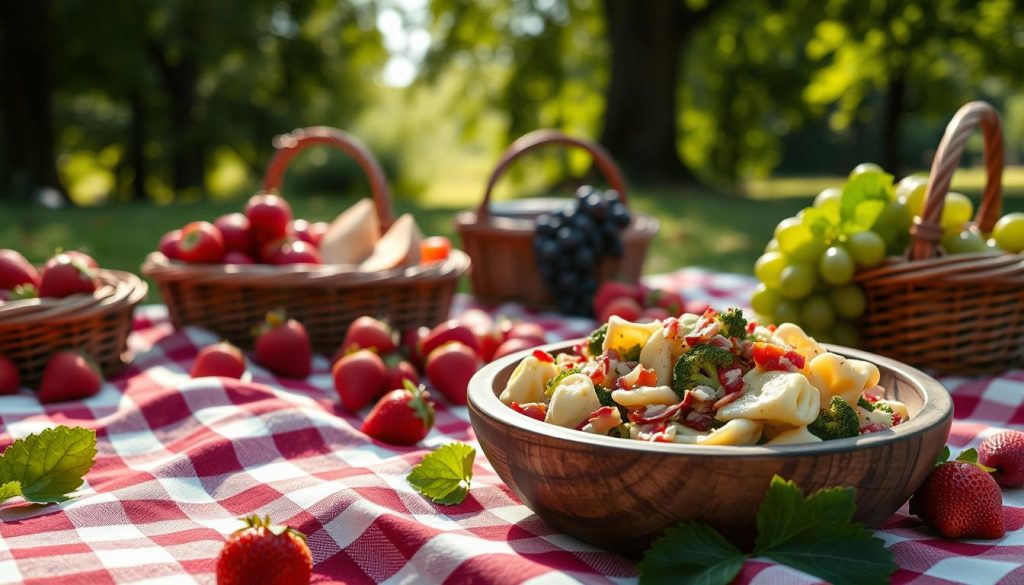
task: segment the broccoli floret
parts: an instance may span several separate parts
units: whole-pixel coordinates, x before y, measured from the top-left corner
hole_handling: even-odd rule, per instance
[[[559,384],[568,376],[574,374],[582,372],[577,366],[566,370],[563,370],[558,373],[550,380],[546,383],[545,394],[550,397]]]
[[[883,401],[879,401],[874,404],[874,410],[885,412],[889,414],[895,414],[890,404]]]
[[[869,412],[874,411],[875,405],[866,399],[862,395],[858,400],[858,406]]]
[[[726,337],[736,337],[742,339],[747,336],[747,328],[748,322],[745,318],[741,309],[737,308],[731,308],[723,312],[719,313],[717,317],[721,325],[721,334]]]
[[[823,410],[815,420],[807,426],[808,431],[823,440],[837,439],[857,436],[859,432],[859,420],[856,411],[841,396],[833,396],[827,409]]]
[[[603,350],[603,345],[607,336],[608,324],[606,323],[591,333],[588,339],[588,343],[587,348],[591,356],[595,357],[601,354]]]
[[[718,377],[718,369],[727,367],[733,363],[733,354],[728,350],[711,345],[705,344],[696,346],[680,356],[676,362],[674,367],[671,387],[682,399],[685,395],[685,391],[699,385],[704,385],[716,389],[720,388]]]

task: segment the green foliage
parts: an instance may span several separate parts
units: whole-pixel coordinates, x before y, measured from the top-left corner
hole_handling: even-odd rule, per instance
[[[15,441],[0,455],[0,502],[19,495],[29,502],[38,503],[62,502],[71,498],[67,495],[82,485],[84,476],[93,466],[96,453],[96,436],[94,431],[79,427],[57,426]]]
[[[460,504],[468,494],[473,473],[473,464],[475,457],[475,449],[467,444],[456,442],[438,448],[426,456],[420,464],[413,468],[407,479],[414,489],[436,503],[447,505]]]

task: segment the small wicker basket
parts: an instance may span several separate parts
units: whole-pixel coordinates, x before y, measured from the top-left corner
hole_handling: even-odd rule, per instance
[[[105,376],[113,375],[125,366],[132,357],[127,346],[127,338],[132,329],[134,307],[146,296],[148,288],[145,282],[132,273],[101,269],[96,272],[100,285],[94,293],[74,295],[61,299],[28,299],[0,304],[0,354],[9,358],[17,365],[22,384],[34,388],[38,386],[47,362],[54,352],[66,349],[80,350],[89,355],[99,366]]]
[[[520,200],[522,212],[508,213],[494,209],[490,202],[493,191],[498,181],[515,160],[529,152],[548,145],[575,147],[587,151],[611,188],[618,192],[623,202],[628,204],[628,193],[622,173],[606,150],[597,144],[550,129],[541,129],[529,133],[514,141],[502,155],[487,184],[482,202],[477,209],[456,214],[456,226],[464,248],[472,260],[471,283],[474,296],[485,303],[518,302],[530,307],[551,307],[553,300],[538,271],[532,244],[534,235],[534,218],[543,211],[545,199],[535,199],[538,205],[530,205],[530,200]],[[619,280],[634,282],[639,280],[649,244],[659,229],[659,222],[651,216],[634,211],[632,223],[623,233],[624,255],[620,258],[604,257],[598,264],[598,281]]]
[[[292,265],[288,266],[192,264],[169,260],[157,251],[149,255],[141,268],[158,286],[175,327],[194,325],[208,328],[241,347],[252,347],[252,328],[262,322],[268,310],[283,308],[306,327],[315,351],[329,354],[339,347],[351,322],[363,315],[383,317],[400,330],[424,325],[431,326],[447,319],[458,278],[469,268],[469,257],[458,250],[452,250],[448,259],[439,262],[376,272],[361,272],[353,266],[335,265]],[[316,144],[337,148],[355,160],[368,178],[382,230],[386,230],[394,221],[388,184],[380,166],[370,151],[356,138],[340,130],[324,127],[311,127],[277,137],[274,142],[276,151],[263,180],[263,191],[277,192],[290,162],[298,153]]]
[[[858,275],[856,279],[864,289],[867,301],[866,311],[858,323],[864,349],[885,355],[916,366],[949,373],[974,374],[1020,367],[1024,358],[1024,255],[989,252],[945,256],[939,244],[942,234],[940,222],[945,196],[970,134],[979,124],[983,133],[987,184],[974,222],[984,234],[990,232],[1000,215],[1002,192],[1003,146],[998,114],[988,103],[976,101],[961,107],[947,127],[932,164],[924,208],[921,216],[915,218],[911,231],[912,241],[906,257],[890,259],[880,267]]]

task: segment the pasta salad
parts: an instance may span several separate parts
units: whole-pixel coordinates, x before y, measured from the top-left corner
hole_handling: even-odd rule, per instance
[[[499,399],[517,412],[545,422],[590,433],[635,440],[713,445],[795,444],[842,438],[888,429],[910,418],[905,404],[883,398],[876,365],[831,353],[794,323],[764,326],[746,320],[739,308],[721,312],[713,311],[638,324],[614,316],[569,353],[554,356],[538,349],[518,363]]]

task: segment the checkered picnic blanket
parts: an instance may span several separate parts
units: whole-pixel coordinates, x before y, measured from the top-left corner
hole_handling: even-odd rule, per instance
[[[395,448],[375,443],[358,431],[361,418],[340,410],[324,356],[315,358],[313,375],[303,382],[279,379],[250,362],[251,380],[189,379],[188,370],[199,349],[217,339],[199,328],[174,332],[162,306],[140,307],[130,343],[137,357],[128,369],[106,383],[99,395],[81,402],[42,406],[28,394],[0,397],[1,448],[18,438],[56,424],[85,426],[98,431],[98,458],[77,498],[63,504],[36,507],[11,502],[0,508],[0,583],[214,583],[215,560],[225,536],[239,526],[238,517],[252,513],[267,514],[308,534],[314,562],[314,582],[386,583],[632,583],[637,577],[633,562],[552,530],[506,489],[478,448],[471,495],[459,506],[435,506],[411,490],[404,477],[428,450],[453,440],[476,443],[465,409],[438,401],[436,427],[419,447]],[[1024,489],[1003,491],[1007,535],[999,541],[952,541],[939,539],[903,508],[877,532],[895,554],[901,568],[893,577],[894,583],[1024,583]],[[954,397],[956,418],[949,443],[965,449],[1001,428],[1024,428],[1024,371],[1017,370],[993,379],[943,378]],[[647,279],[649,284],[677,289],[687,297],[705,299],[717,307],[744,305],[754,282],[747,277],[688,269]],[[490,311],[542,324],[551,341],[584,335],[593,327],[592,321],[530,312],[507,304]],[[748,561],[737,583],[817,583],[815,579],[767,561]],[[460,294],[452,310],[455,314],[473,305],[472,299]]]

